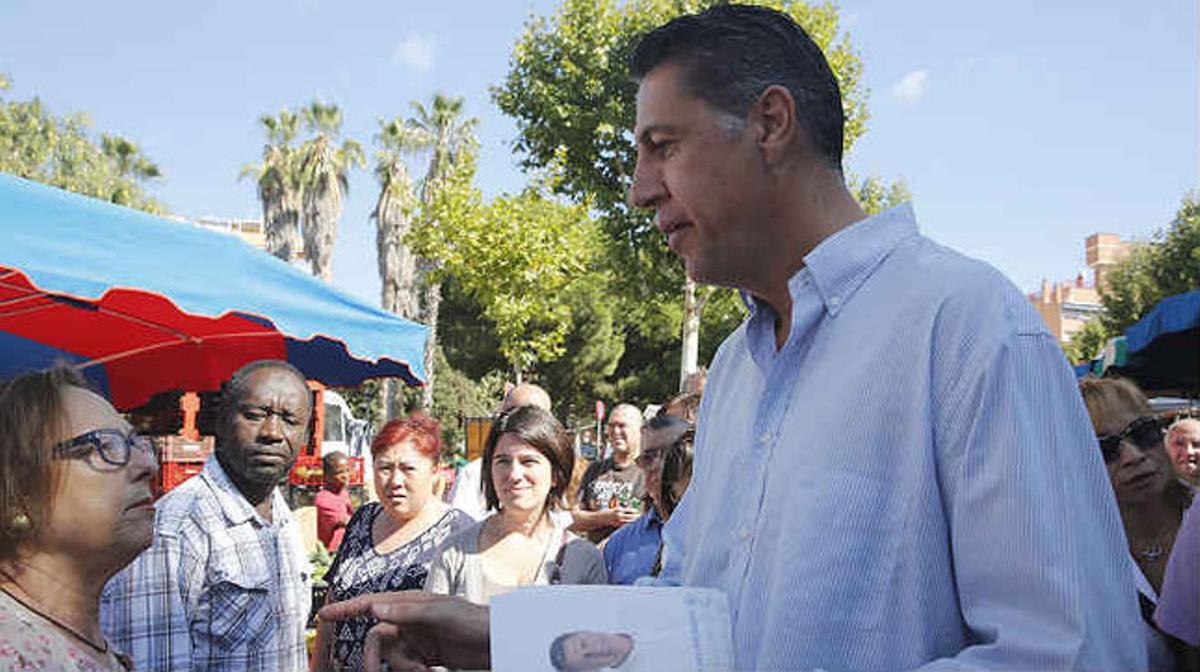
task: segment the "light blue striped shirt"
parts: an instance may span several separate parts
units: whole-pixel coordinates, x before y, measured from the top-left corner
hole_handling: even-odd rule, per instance
[[[1137,670],[1147,666],[1140,620],[1119,515],[1089,421],[1063,353],[1025,297],[993,268],[940,246],[918,234],[910,206],[904,205],[853,225],[826,240],[805,258],[806,265],[788,283],[793,302],[791,334],[781,351],[775,349],[773,310],[752,300],[750,318],[720,347],[710,373],[700,415],[693,480],[679,508],[666,525],[664,582],[722,589],[730,599],[739,669],[889,670],[894,669],[1060,669]]]

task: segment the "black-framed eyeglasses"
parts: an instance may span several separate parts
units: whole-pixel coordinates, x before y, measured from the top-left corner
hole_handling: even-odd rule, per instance
[[[94,451],[106,463],[115,467],[121,467],[128,464],[135,448],[153,456],[153,446],[149,438],[142,436],[135,432],[124,433],[116,429],[105,428],[87,432],[54,445],[53,455],[59,459],[87,459]]]
[[[1163,439],[1163,422],[1156,416],[1144,416],[1134,420],[1120,432],[1097,437],[1103,458],[1106,463],[1111,463],[1119,457],[1122,442],[1129,440],[1141,449],[1145,450],[1153,447]]]

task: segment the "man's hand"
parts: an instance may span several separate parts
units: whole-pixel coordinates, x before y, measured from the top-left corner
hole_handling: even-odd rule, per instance
[[[490,663],[489,609],[460,598],[413,591],[363,595],[353,599],[324,606],[319,613],[320,620],[338,621],[369,613],[380,622],[368,632],[364,646],[364,664],[366,672],[380,672],[382,662],[387,662],[390,671],[428,671],[434,664],[463,669],[489,669]]]
[[[569,529],[576,532],[580,532],[598,529],[619,527],[638,518],[642,514],[638,509],[626,507],[590,511],[579,509],[572,510],[574,522]]]
[[[607,510],[608,515],[607,522],[608,526],[613,527],[618,527],[637,519],[642,513],[637,509],[626,507],[619,507]]]

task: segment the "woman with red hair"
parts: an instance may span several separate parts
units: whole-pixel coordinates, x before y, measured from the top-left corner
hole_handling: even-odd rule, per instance
[[[374,487],[380,501],[365,504],[351,518],[336,557],[326,576],[329,587],[327,604],[369,593],[422,589],[434,552],[444,539],[474,522],[466,514],[445,504],[434,494],[439,460],[443,447],[439,422],[426,416],[417,414],[388,422],[372,442]],[[313,664],[314,669],[363,669],[362,653],[366,633],[376,623],[369,616],[356,619],[319,625]]]

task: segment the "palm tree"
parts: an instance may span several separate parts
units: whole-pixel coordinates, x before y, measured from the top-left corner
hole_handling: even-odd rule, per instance
[[[421,320],[417,261],[404,239],[411,229],[413,215],[416,205],[412,182],[403,155],[424,149],[428,144],[425,136],[407,127],[401,118],[389,122],[380,120],[380,130],[375,139],[382,149],[375,154],[375,174],[380,184],[380,194],[372,216],[376,224],[376,235],[378,271],[381,281],[381,305],[383,309],[415,321]],[[399,386],[392,380],[384,380],[381,389],[381,416],[386,420],[400,412]]]
[[[241,178],[252,176],[256,179],[259,197],[263,208],[264,230],[268,252],[288,262],[300,248],[300,215],[303,186],[301,172],[301,154],[293,144],[299,129],[299,115],[284,109],[277,117],[264,115],[258,119],[268,139],[264,146],[262,163],[247,165],[241,172]]]
[[[136,185],[147,180],[161,177],[162,174],[158,166],[142,153],[137,144],[123,137],[107,134],[101,134],[101,153],[115,166],[117,179],[113,181],[109,200],[120,205],[134,205],[137,198]]]
[[[431,152],[428,166],[420,187],[421,202],[427,206],[431,203],[441,183],[452,169],[462,153],[475,150],[476,144],[474,130],[479,120],[474,118],[462,119],[464,97],[452,98],[437,92],[433,99],[431,107],[427,108],[419,102],[411,103],[416,114],[405,122],[405,128],[413,135],[413,149],[428,148]],[[427,409],[432,407],[432,393],[434,381],[434,353],[437,342],[437,325],[441,301],[440,284],[434,280],[431,274],[435,267],[433,260],[421,259],[418,264],[423,284],[422,302],[428,334],[424,359],[427,383],[423,389],[422,406]],[[438,222],[424,222],[428,226],[437,226]]]
[[[314,101],[300,113],[305,127],[316,135],[301,146],[302,161],[301,170],[303,189],[302,205],[304,249],[314,275],[329,282],[332,278],[331,255],[336,236],[337,224],[341,214],[343,199],[348,187],[347,173],[352,167],[365,165],[365,158],[361,146],[352,140],[345,140],[339,148],[336,144],[341,125],[341,113],[336,105]]]
[[[417,264],[413,254],[403,240],[411,228],[411,218],[416,205],[411,181],[403,155],[424,149],[427,145],[425,136],[406,126],[401,119],[388,122],[380,121],[380,130],[375,139],[384,148],[376,153],[375,174],[382,188],[372,216],[376,224],[378,269],[381,281],[381,304],[384,309],[414,321],[421,320],[420,303],[417,288]]]

